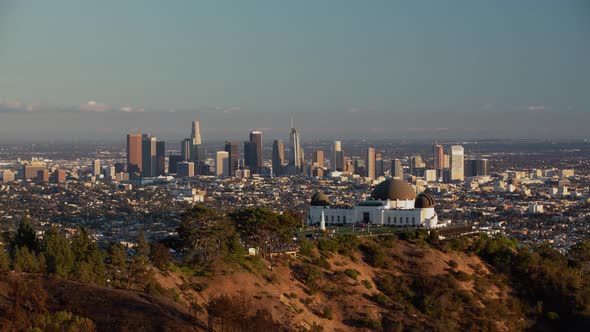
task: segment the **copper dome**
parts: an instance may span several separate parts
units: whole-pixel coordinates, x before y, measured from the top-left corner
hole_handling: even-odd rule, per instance
[[[435,205],[435,201],[433,196],[429,194],[420,194],[417,198],[415,202],[415,208],[433,208]]]
[[[413,200],[417,197],[414,188],[408,183],[398,179],[388,179],[375,186],[371,194],[371,199],[384,200]]]

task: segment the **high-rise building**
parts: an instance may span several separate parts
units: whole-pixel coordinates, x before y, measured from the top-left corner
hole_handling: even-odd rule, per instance
[[[375,159],[375,167],[376,177],[380,177],[384,175],[384,161],[381,153],[377,153]]]
[[[296,173],[300,173],[302,165],[302,153],[300,143],[300,136],[299,132],[296,128],[292,128],[290,135],[290,156],[289,165],[293,167]]]
[[[190,138],[185,138],[181,143],[181,154],[183,157],[183,161],[188,161],[192,160],[193,150],[192,152],[193,146],[192,142]]]
[[[9,170],[4,170],[2,173],[2,183],[9,183],[14,181],[15,177],[15,175],[13,171]]]
[[[46,168],[46,164],[43,162],[37,161],[33,161],[31,162],[23,165],[23,169],[22,173],[24,178],[28,180],[32,180],[37,178],[38,176],[39,171],[43,170]]]
[[[53,177],[53,181],[57,183],[65,183],[66,181],[66,172],[67,171],[58,169],[54,171]]]
[[[184,156],[180,155],[170,155],[169,158],[169,168],[168,173],[172,174],[176,174],[177,172],[177,166],[179,162],[185,161]]]
[[[396,178],[402,180],[403,180],[403,170],[402,166],[401,161],[400,159],[392,159],[391,162],[391,174],[392,178]]]
[[[201,145],[201,139],[199,122],[200,121],[196,120],[192,122],[191,140],[192,146]]]
[[[96,177],[99,177],[101,174],[101,161],[98,159],[92,161],[92,175]]]
[[[229,153],[226,151],[217,151],[216,156],[216,169],[215,174],[218,176],[229,176]]]
[[[142,170],[141,175],[146,178],[155,177],[157,176],[157,162],[156,155],[157,139],[149,135],[142,135]]]
[[[230,141],[226,141],[225,144],[225,151],[228,152],[229,156],[229,168],[230,176],[235,176],[235,172],[238,168],[239,152],[238,143],[236,142]]]
[[[443,177],[444,167],[444,150],[441,144],[435,144],[433,147],[433,169],[437,172],[437,176],[438,178],[442,178]]]
[[[284,151],[284,145],[282,140],[274,140],[273,144],[272,157],[272,165],[273,173],[275,176],[279,176],[283,174],[283,167],[285,162]]]
[[[156,175],[159,176],[165,175],[165,142],[163,141],[157,141],[156,144]]]
[[[324,151],[320,150],[315,150],[317,151],[314,151],[312,160],[313,164],[317,166],[322,167],[324,166]]]
[[[184,161],[183,162],[179,162],[177,165],[177,176],[182,178],[189,177],[194,177],[195,172],[194,167],[194,162]]]
[[[142,169],[142,134],[128,134],[127,137],[127,172],[130,174],[141,173]]]
[[[368,148],[367,150],[365,166],[366,170],[366,176],[371,179],[375,179],[376,178],[375,157],[375,149],[373,148]]]
[[[258,131],[254,131],[250,133],[250,141],[244,143],[244,157],[246,166],[251,170],[251,173],[259,173],[262,166],[262,132]]]
[[[465,175],[469,177],[480,176],[488,176],[488,160],[486,159],[469,159],[471,160],[466,160]]]
[[[44,168],[44,169],[38,171],[36,179],[38,182],[47,183],[49,182],[49,172],[48,170]]]
[[[340,171],[340,172],[344,171],[344,156],[342,151],[341,142],[342,141],[333,141],[332,152],[331,169],[334,173],[334,171]]]
[[[465,172],[464,171],[464,148],[461,146],[451,146],[450,165],[450,181],[463,181]]]

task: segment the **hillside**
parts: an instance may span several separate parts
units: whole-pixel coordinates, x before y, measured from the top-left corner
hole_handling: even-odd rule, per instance
[[[98,331],[187,331],[204,330],[204,326],[191,317],[186,308],[170,300],[163,298],[155,298],[144,293],[128,290],[122,290],[96,286],[94,285],[45,276],[22,273],[5,273],[0,278],[0,326],[2,331],[15,330],[21,330],[21,326],[26,326],[24,320],[31,319],[37,314],[50,313],[65,311],[72,313],[77,316],[90,319]]]
[[[451,328],[468,330],[486,323],[489,330],[510,331],[523,327],[524,314],[517,312],[513,313],[511,290],[500,276],[493,273],[493,269],[476,256],[458,252],[445,253],[432,247],[393,238],[375,239],[364,240],[358,244],[361,249],[348,251],[343,244],[345,254],[339,254],[328,249],[312,249],[303,256],[274,259],[272,271],[268,261],[255,259],[246,262],[245,269],[226,266],[220,267],[213,277],[192,277],[180,272],[160,273],[155,277],[164,288],[180,289],[186,302],[195,301],[204,308],[210,300],[222,294],[243,298],[247,303],[249,313],[253,315],[257,311],[266,311],[284,328],[291,330],[357,331],[378,330],[439,329],[441,324]],[[423,282],[423,294],[434,298],[431,309],[427,303],[416,303],[419,290],[406,288],[415,286],[414,281]],[[383,251],[382,261],[374,261],[375,257],[368,257],[370,248],[378,244]],[[197,315],[202,324],[206,325],[208,317],[204,311]],[[439,307],[440,303],[447,303],[448,307]]]

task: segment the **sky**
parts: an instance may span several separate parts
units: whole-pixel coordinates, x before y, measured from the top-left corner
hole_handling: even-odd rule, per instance
[[[79,0],[0,0],[0,141],[31,140],[119,140],[128,132],[148,132],[169,140],[179,140],[190,134],[190,120],[197,118],[201,121],[203,139],[246,139],[249,130],[262,129],[267,139],[287,136],[292,115],[304,139],[375,138],[590,138],[590,6],[587,0],[431,0],[396,1],[392,0],[248,0],[176,0],[172,1],[126,0],[83,1]]]

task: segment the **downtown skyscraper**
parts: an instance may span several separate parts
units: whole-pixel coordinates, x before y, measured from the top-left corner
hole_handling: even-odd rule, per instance
[[[276,177],[277,176],[283,175],[283,169],[285,162],[284,149],[284,145],[282,140],[274,140],[273,144],[272,157],[272,165],[273,173]]]
[[[252,173],[259,173],[262,167],[262,131],[252,131],[250,134],[250,140],[244,143],[244,157],[246,166],[250,169]]]
[[[225,151],[228,152],[228,156],[229,160],[228,159],[229,167],[229,175],[233,177],[234,175],[235,177],[235,171],[238,169],[239,151],[238,143],[233,141],[226,141],[225,144]]]
[[[132,174],[141,173],[142,169],[142,134],[128,134],[127,137],[126,154],[127,152],[127,173]]]
[[[192,122],[191,139],[191,144],[192,142],[193,146],[201,145],[201,138],[199,121],[197,120],[196,120]]]
[[[450,165],[450,181],[463,181],[465,176],[464,167],[464,148],[461,146],[454,145],[456,146],[451,146]]]
[[[373,148],[368,148],[367,150],[365,167],[366,169],[366,177],[370,179],[375,179],[376,177],[376,169],[375,165],[376,159],[375,149]]]
[[[436,143],[433,147],[433,168],[436,172],[437,179],[443,178],[444,172],[444,150],[441,144]]]
[[[341,172],[344,171],[344,155],[342,149],[341,141],[334,141],[332,147],[332,152],[331,169],[333,172],[337,171]]]
[[[156,155],[157,149],[157,142],[156,138],[150,135],[146,134],[141,137],[142,139],[141,145],[142,165],[141,176],[149,178],[150,177],[157,177],[157,159]]]
[[[300,136],[299,132],[296,128],[292,127],[290,135],[290,151],[289,166],[293,167],[296,173],[300,173],[301,172],[303,156],[301,149],[300,142]]]

